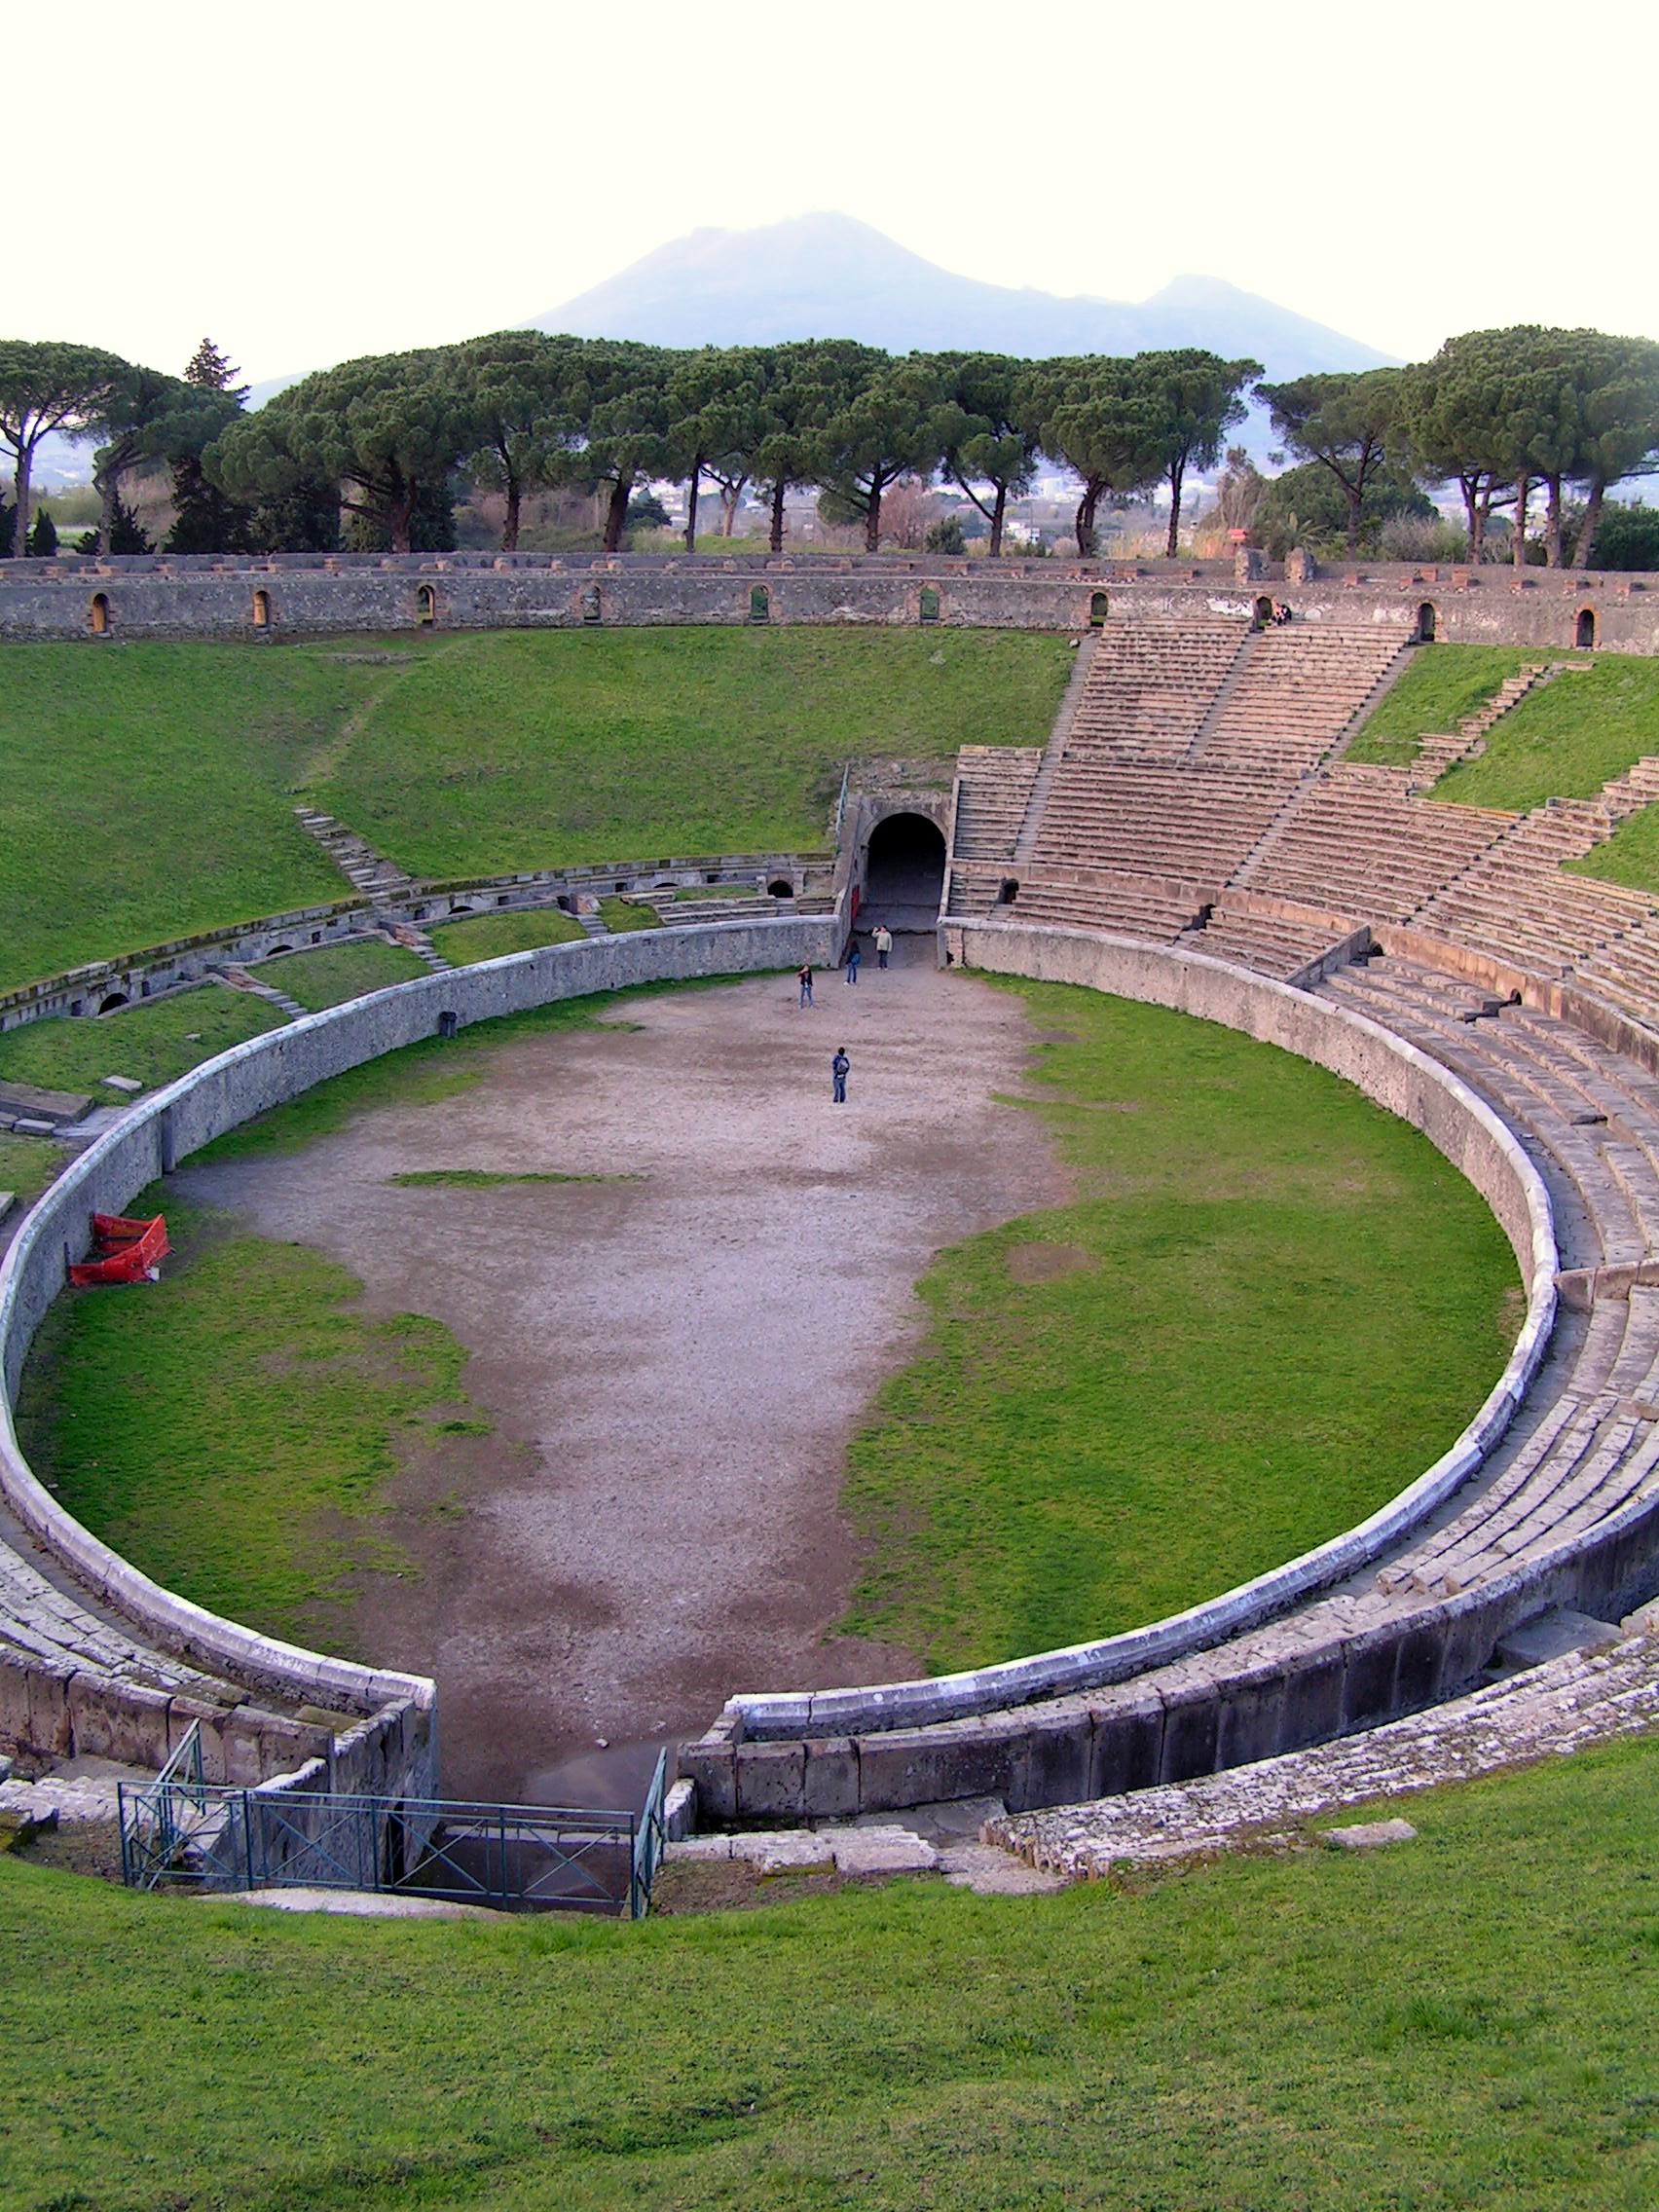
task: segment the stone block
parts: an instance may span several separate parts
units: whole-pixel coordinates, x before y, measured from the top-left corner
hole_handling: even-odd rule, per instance
[[[1598,1649],[1620,1641],[1620,1630],[1615,1624],[1564,1608],[1551,1608],[1508,1631],[1497,1642],[1496,1657],[1505,1666],[1529,1669],[1571,1651]]]
[[[740,1744],[736,1752],[736,1812],[739,1819],[801,1819],[804,1805],[805,1749],[803,1742]]]
[[[1399,1627],[1393,1623],[1348,1639],[1345,1645],[1343,1722],[1345,1730],[1367,1726],[1389,1717],[1394,1708],[1400,1635]]]
[[[814,1820],[849,1818],[860,1810],[860,1763],[856,1740],[844,1737],[812,1738],[806,1742],[803,1799],[806,1815]]]
[[[28,1738],[28,1704],[26,1669],[19,1660],[9,1659],[0,1664],[0,1739],[19,1747],[26,1745]]]
[[[199,1701],[178,1695],[170,1701],[168,1723],[168,1752],[178,1748],[193,1725],[199,1725],[203,1779],[207,1784],[222,1785],[228,1782],[227,1765],[222,1711]]]
[[[1215,1771],[1220,1715],[1220,1699],[1214,1682],[1196,1682],[1164,1695],[1165,1714],[1160,1779],[1163,1784],[1178,1783]]]
[[[1218,1769],[1252,1763],[1287,1748],[1284,1739],[1285,1677],[1282,1666],[1275,1662],[1224,1677],[1219,1685],[1220,1703],[1215,1758]]]
[[[1022,1756],[1021,1728],[1014,1716],[996,1716],[930,1730],[889,1731],[859,1738],[860,1808],[864,1813],[896,1810],[938,1799],[982,1795],[1008,1796]]]
[[[1418,1832],[1410,1823],[1400,1817],[1376,1822],[1353,1824],[1320,1831],[1330,1845],[1343,1850],[1357,1851],[1377,1848],[1397,1842],[1416,1839]]]
[[[165,1762],[171,1747],[168,1718],[171,1700],[164,1693],[140,1684],[119,1682],[82,1673],[70,1681],[68,1694],[74,1751],[77,1756],[98,1756],[157,1772]]]
[[[73,1748],[72,1724],[67,1692],[74,1672],[66,1666],[57,1669],[38,1660],[31,1665],[26,1677],[27,1697],[27,1744],[36,1751],[68,1755]]]
[[[1408,1625],[1399,1638],[1395,1684],[1395,1709],[1401,1712],[1415,1711],[1435,1702],[1440,1694],[1446,1652],[1445,1624],[1432,1614]]]
[[[1119,1794],[1156,1785],[1161,1767],[1164,1705],[1155,1691],[1126,1686],[1095,1694],[1089,1702],[1092,1724],[1090,1767],[1087,1796],[1097,1797]]]
[[[754,1864],[762,1876],[788,1872],[830,1871],[833,1862],[829,1842],[807,1829],[786,1829],[735,1835],[730,1840],[730,1858]]]
[[[682,1775],[693,1784],[697,1819],[700,1825],[722,1825],[737,1819],[736,1761],[735,1748],[728,1744],[714,1746],[699,1743],[682,1748],[679,1760]]]
[[[1291,1653],[1282,1663],[1284,1683],[1280,1741],[1285,1748],[1300,1747],[1324,1741],[1340,1732],[1343,1712],[1344,1663],[1342,1645],[1330,1642]]]
[[[1020,1811],[1059,1804],[1074,1803],[1088,1795],[1094,1724],[1088,1706],[1081,1700],[1048,1714],[1034,1711],[1023,1720],[1021,1752],[1005,1798],[1010,1810]]]
[[[830,1848],[836,1870],[846,1876],[857,1876],[936,1871],[940,1855],[934,1846],[912,1830],[898,1825],[821,1829],[818,1840]]]

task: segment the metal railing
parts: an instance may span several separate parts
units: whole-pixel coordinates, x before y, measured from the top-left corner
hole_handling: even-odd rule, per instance
[[[199,1744],[193,1775],[176,1770],[184,1745],[154,1783],[119,1787],[123,1871],[128,1886],[145,1890],[173,1886],[229,1891],[268,1888],[325,1888],[402,1895],[515,1911],[570,1910],[644,1918],[663,1850],[666,1754],[660,1756],[642,1811],[632,1812],[240,1788],[202,1784]]]

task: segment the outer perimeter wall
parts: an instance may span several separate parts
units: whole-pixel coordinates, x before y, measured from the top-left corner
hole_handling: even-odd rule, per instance
[[[112,639],[127,637],[272,637],[410,628],[579,627],[700,623],[923,624],[1077,631],[1109,620],[1252,615],[1265,585],[1307,622],[1379,623],[1454,642],[1504,643],[1565,648],[1581,642],[1584,614],[1596,646],[1647,653],[1659,651],[1659,578],[1600,572],[1386,565],[1347,568],[1295,581],[1251,556],[1235,564],[1023,562],[889,557],[431,555],[396,556],[278,555],[256,561],[157,556],[0,562],[0,639]]]

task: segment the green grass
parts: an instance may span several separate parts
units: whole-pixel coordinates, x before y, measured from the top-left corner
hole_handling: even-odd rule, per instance
[[[396,1187],[449,1187],[470,1189],[493,1188],[505,1185],[597,1183],[638,1180],[638,1176],[628,1173],[614,1174],[595,1172],[571,1173],[553,1171],[518,1171],[445,1168],[398,1172],[387,1179]]]
[[[864,633],[824,629],[736,627],[556,633],[507,632],[452,640],[448,649],[404,672],[313,790],[315,799],[418,875],[445,877],[562,864],[821,844],[849,755],[947,758],[961,741],[1042,743],[1071,668],[1066,640],[1044,635],[942,630]]]
[[[27,1202],[44,1190],[64,1161],[65,1155],[53,1143],[36,1137],[0,1134],[0,1189],[11,1191],[20,1202]]]
[[[919,1648],[936,1671],[1002,1659],[1136,1626],[1209,1597],[1341,1531],[1394,1493],[1447,1447],[1496,1379],[1520,1317],[1515,1265],[1506,1241],[1476,1193],[1422,1137],[1327,1072],[1223,1028],[1072,987],[1017,984],[1037,1024],[1073,1035],[1039,1049],[1040,1113],[1076,1175],[1077,1200],[978,1235],[943,1253],[919,1286],[932,1317],[924,1352],[884,1387],[851,1450],[842,1502],[869,1552],[844,1629]],[[1038,1241],[1082,1264],[1039,1281],[1017,1281],[1022,1248]]]
[[[103,1088],[102,1079],[110,1075],[128,1076],[150,1088],[168,1082],[220,1051],[284,1023],[281,1012],[254,996],[216,984],[203,984],[164,998],[134,1004],[102,1016],[42,1019],[0,1034],[0,1079],[95,1095],[102,1103],[117,1103],[118,1093]]]
[[[26,1374],[20,1424],[36,1465],[62,1504],[161,1582],[204,1605],[303,1641],[326,1628],[333,1648],[350,1640],[339,1614],[369,1572],[412,1572],[409,1561],[374,1533],[387,1484],[399,1468],[398,1445],[454,1413],[465,1352],[440,1322],[409,1312],[379,1321],[351,1309],[363,1286],[342,1267],[313,1249],[241,1234],[232,1216],[185,1200],[159,1184],[132,1202],[139,1214],[165,1209],[174,1250],[155,1286],[66,1295],[50,1310]]]
[[[1069,672],[1064,639],[1004,632],[883,632],[737,629],[412,635],[261,645],[228,643],[0,644],[0,991],[96,958],[344,895],[349,887],[291,813],[302,792],[421,874],[485,875],[534,866],[821,843],[846,757],[868,753],[945,759],[960,742],[1042,742]]]
[[[655,929],[663,926],[661,917],[652,904],[612,896],[604,898],[599,903],[599,917],[612,934],[625,934],[632,931]]]
[[[647,2202],[685,2212],[1646,2212],[1659,2198],[1659,1745],[1613,1747],[1403,1804],[1420,1839],[1385,1852],[1234,1859],[1124,1894],[1105,1884],[1015,1901],[903,1882],[775,1903],[758,1910],[637,1924],[355,1922],[137,1896],[0,1858],[7,2034],[0,2041],[3,2212],[608,2212]]]
[[[580,940],[585,935],[578,920],[555,906],[477,915],[438,926],[429,932],[430,941],[443,957],[458,965],[473,964],[543,945]]]
[[[424,964],[412,950],[376,937],[363,937],[276,958],[257,967],[258,979],[286,992],[310,1012],[322,1011],[383,987],[408,980],[427,973]]]
[[[1346,756],[1352,760],[1405,766],[1415,759],[1422,735],[1455,733],[1461,720],[1483,709],[1509,677],[1527,663],[1557,657],[1543,649],[1440,644],[1416,651],[1355,738]]]
[[[1659,753],[1659,660],[1622,653],[1598,654],[1588,672],[1566,674],[1531,692],[1493,728],[1483,756],[1453,768],[1435,787],[1434,797],[1471,804],[1528,810],[1551,796],[1590,796],[1643,755]]]
[[[259,649],[246,645],[172,643],[0,645],[0,847],[8,858],[0,882],[0,990],[89,961],[289,907],[339,899],[349,887],[293,816],[288,792],[310,760],[401,669],[341,658],[342,647],[325,643]]]
[[[1659,897],[1659,807],[1649,805],[1625,818],[1606,841],[1580,857],[1563,864],[1571,872],[1614,883]]]

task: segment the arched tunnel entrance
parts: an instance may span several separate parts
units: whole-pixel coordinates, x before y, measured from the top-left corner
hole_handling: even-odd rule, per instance
[[[935,823],[920,813],[899,813],[877,823],[868,842],[864,896],[860,910],[861,926],[872,927],[883,920],[894,933],[934,931],[943,891],[946,847],[943,834]]]

